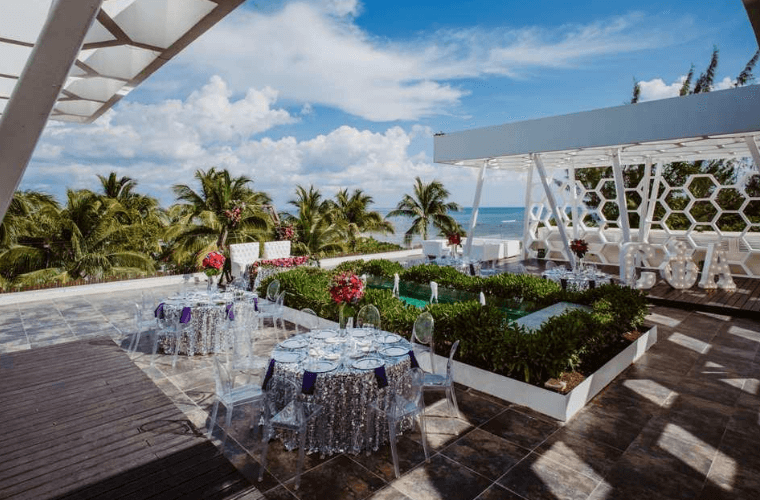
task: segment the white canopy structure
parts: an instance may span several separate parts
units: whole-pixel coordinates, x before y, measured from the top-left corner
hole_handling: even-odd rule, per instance
[[[562,169],[572,172],[574,168],[612,166],[618,207],[627,207],[621,166],[641,164],[660,166],[669,162],[727,158],[754,158],[755,168],[760,168],[760,85],[726,90],[525,121],[441,135],[434,137],[434,160],[439,163],[480,169],[470,228],[470,236],[474,228],[486,169],[527,171],[530,187],[534,165],[539,175],[555,220],[564,221],[547,180],[547,169]],[[557,224],[567,260],[574,262],[563,223]],[[622,242],[631,241],[628,217],[620,217],[619,224],[622,234]],[[651,223],[654,201],[650,201],[650,209],[641,214],[645,236]],[[526,197],[526,208],[531,203],[529,188]],[[528,216],[526,212],[526,234]]]
[[[198,37],[241,4],[242,0],[0,0],[0,118],[0,216],[2,220],[48,118],[74,122],[89,123],[96,119]]]

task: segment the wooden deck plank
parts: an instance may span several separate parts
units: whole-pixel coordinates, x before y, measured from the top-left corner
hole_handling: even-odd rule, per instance
[[[128,357],[113,341],[104,337],[45,347],[5,355],[0,390],[0,443],[0,498],[202,498],[234,496],[254,487],[186,418],[171,401]]]

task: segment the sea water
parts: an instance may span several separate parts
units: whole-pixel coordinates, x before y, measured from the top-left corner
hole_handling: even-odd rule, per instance
[[[522,240],[523,233],[524,207],[480,207],[474,233],[475,237]],[[403,245],[404,234],[411,226],[411,219],[400,217],[386,219],[394,225],[395,234],[390,235],[372,234],[373,237],[381,241],[387,241]],[[461,211],[449,213],[462,227],[466,232],[469,228],[470,221],[472,214],[472,207],[464,207]],[[428,230],[428,239],[445,238],[443,235],[439,235],[438,230],[431,225]],[[376,208],[378,212],[385,217],[393,208]],[[421,245],[422,237],[415,235],[412,241],[412,245]]]

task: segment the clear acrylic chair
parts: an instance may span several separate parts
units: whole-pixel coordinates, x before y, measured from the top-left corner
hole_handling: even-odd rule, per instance
[[[285,327],[283,315],[284,315],[284,297],[286,292],[284,290],[277,295],[273,301],[266,303],[259,303],[259,313],[258,315],[261,327],[263,324],[264,319],[272,319],[273,327],[279,330],[285,331]],[[277,322],[278,318],[282,326],[280,327]]]
[[[434,361],[433,356],[433,342],[434,320],[433,316],[428,312],[424,312],[418,316],[413,326],[412,336],[411,340],[414,354],[428,354],[430,365],[432,368]]]
[[[381,322],[379,310],[375,306],[370,304],[362,307],[358,312],[356,322],[358,328],[374,328],[378,330],[381,328]]]
[[[458,406],[455,393],[455,389],[453,385],[453,357],[459,345],[460,341],[458,340],[452,345],[446,367],[446,375],[436,374],[434,369],[432,373],[424,372],[422,382],[423,390],[433,389],[441,390],[445,390],[449,408],[454,411],[454,416],[459,416]]]
[[[292,379],[275,376],[270,381],[265,393],[264,416],[264,424],[262,436],[262,452],[260,461],[261,465],[258,480],[262,481],[267,462],[268,442],[275,434],[276,430],[292,431],[297,433],[299,438],[299,445],[295,484],[295,489],[299,488],[301,474],[303,467],[306,443],[305,439],[308,424],[320,414],[322,406],[308,401],[307,397],[303,394],[300,386]]]
[[[218,357],[214,357],[216,392],[216,399],[213,406],[207,437],[210,439],[217,419],[219,403],[225,406],[226,413],[225,426],[223,430],[224,435],[222,443],[226,442],[228,431],[231,425],[234,408],[238,406],[251,404],[252,411],[250,428],[253,428],[256,416],[260,414],[263,409],[265,395],[260,385],[248,384],[235,387],[235,380],[236,372]]]
[[[270,301],[270,302],[274,302],[280,292],[280,283],[278,280],[274,280],[268,285],[267,290],[266,299]]]
[[[232,369],[241,371],[258,370],[265,367],[269,357],[257,348],[257,342],[261,339],[260,330],[258,329],[259,319],[253,305],[242,301],[235,304],[234,315],[234,320],[229,322],[231,329],[228,336],[232,349],[222,349],[231,355]]]
[[[152,310],[146,310],[142,305],[135,303],[133,310],[133,322],[132,327],[134,333],[127,349],[128,354],[136,352],[141,337],[156,335],[157,324]]]
[[[389,398],[382,397],[383,401],[388,400],[387,404],[371,403],[370,408],[380,416],[384,416],[387,421],[389,429],[389,439],[394,467],[395,477],[400,477],[398,454],[396,442],[398,425],[402,420],[417,417],[426,461],[429,462],[429,453],[426,435],[423,392],[423,371],[414,367],[411,371],[412,383],[405,386],[405,391],[391,394]]]
[[[301,314],[299,324],[296,325],[296,329],[297,333],[306,333],[317,328],[319,323],[319,318],[315,311],[309,308],[304,308],[300,310]]]

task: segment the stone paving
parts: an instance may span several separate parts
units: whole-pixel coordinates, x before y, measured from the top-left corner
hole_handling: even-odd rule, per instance
[[[581,499],[760,498],[760,326],[760,322],[691,311],[652,307],[647,321],[659,327],[659,342],[566,424],[478,392],[475,388],[458,387],[461,417],[451,417],[444,399],[427,398],[428,439],[434,455],[425,464],[419,433],[404,434],[399,442],[402,477],[395,479],[388,446],[371,455],[307,456],[300,490],[292,489],[297,454],[271,442],[268,471],[257,486],[267,499],[381,499],[385,500],[472,499]],[[4,367],[2,353],[106,334],[125,346],[131,314],[127,305],[142,299],[139,290],[47,300],[0,307],[0,381]],[[181,358],[174,370],[166,356],[159,355],[153,368],[147,346],[142,346],[132,360],[145,371],[199,430],[206,430],[214,392],[213,373],[210,357]],[[258,477],[259,440],[258,429],[249,432],[247,415],[236,413],[223,454],[252,482]],[[177,291],[175,286],[147,290],[154,300]],[[278,332],[269,327],[270,337],[259,348],[265,351],[275,344]],[[221,432],[215,428],[214,443],[221,448]]]

